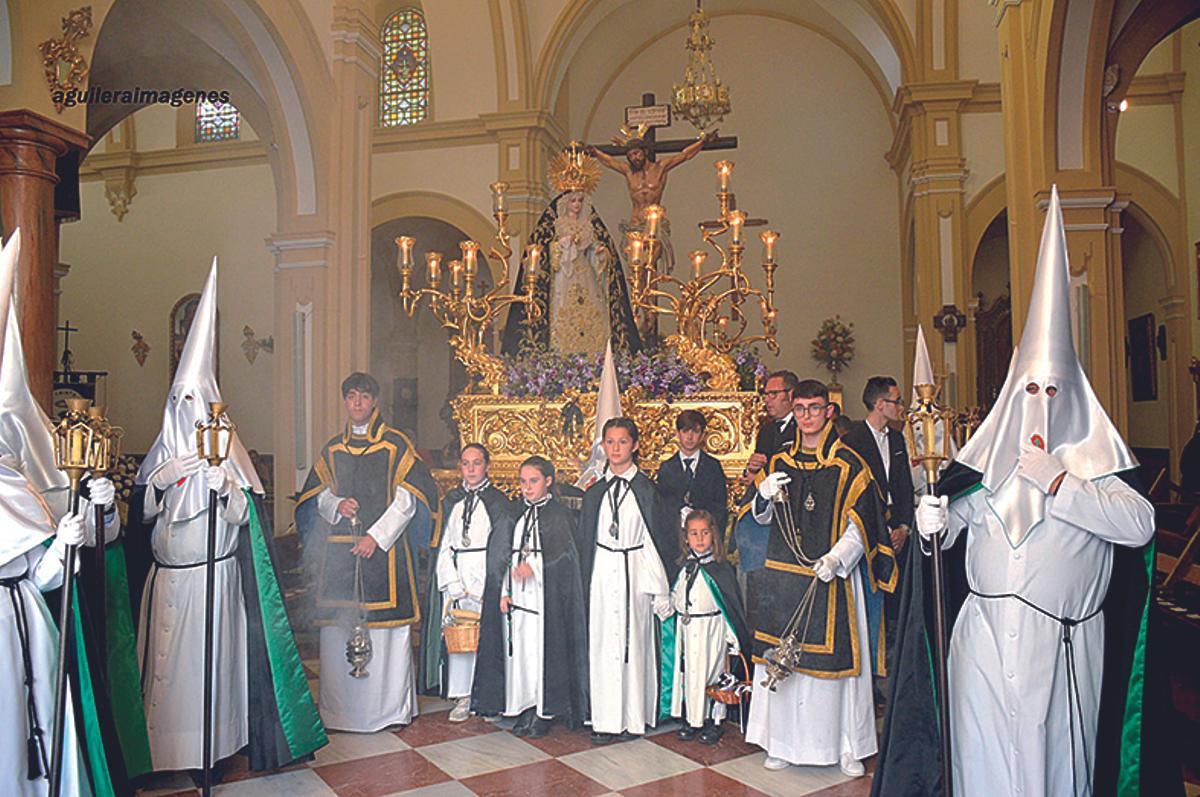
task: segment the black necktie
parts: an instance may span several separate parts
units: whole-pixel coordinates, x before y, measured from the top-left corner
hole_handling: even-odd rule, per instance
[[[689,482],[694,476],[694,460],[690,458],[684,460],[684,466]]]

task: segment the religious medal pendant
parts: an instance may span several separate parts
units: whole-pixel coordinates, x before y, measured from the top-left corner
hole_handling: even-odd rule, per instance
[[[613,521],[610,525],[609,532],[612,538],[615,539],[619,538],[619,526],[617,522]]]
[[[461,539],[463,548],[469,548],[471,544],[471,541],[469,533],[465,528]]]
[[[814,497],[810,491],[805,498],[803,506],[806,512],[810,512],[814,511],[816,503]]]
[[[691,620],[691,615],[687,614],[683,614],[681,618],[682,622],[685,626],[689,624]]]

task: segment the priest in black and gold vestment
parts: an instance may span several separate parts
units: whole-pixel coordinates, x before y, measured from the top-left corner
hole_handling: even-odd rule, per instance
[[[320,709],[327,728],[370,733],[394,724],[408,724],[418,711],[410,629],[420,626],[415,553],[430,544],[436,524],[437,490],[430,472],[405,434],[385,424],[377,409],[378,383],[367,374],[353,373],[341,385],[349,422],[345,430],[325,444],[309,476],[297,507],[296,522],[306,546],[306,559],[317,574],[316,614],[320,626]],[[352,625],[365,619],[373,653],[367,665],[368,678],[351,678],[345,652]],[[356,581],[356,565],[361,575],[361,595]]]
[[[897,579],[896,564],[877,491],[871,488],[871,472],[860,456],[839,442],[833,432],[827,387],[815,380],[803,380],[791,391],[798,436],[790,450],[775,455],[769,462],[752,507],[757,522],[771,525],[764,568],[751,573],[748,589],[748,615],[755,663],[754,685],[746,739],[767,749],[766,769],[783,769],[790,765],[839,765],[848,776],[863,775],[862,760],[877,750],[872,693],[872,656],[860,562],[871,590],[894,591]],[[763,685],[770,668],[775,670],[775,692]],[[784,666],[768,668],[766,661],[778,658]]]

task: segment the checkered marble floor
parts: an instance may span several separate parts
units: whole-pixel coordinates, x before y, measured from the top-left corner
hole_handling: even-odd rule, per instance
[[[511,721],[494,724],[475,718],[463,723],[450,723],[448,703],[422,698],[421,716],[406,728],[372,734],[330,733],[330,743],[308,764],[265,776],[246,772],[246,760],[239,756],[214,794],[223,797],[399,797],[533,797],[543,795],[653,797],[668,795],[867,797],[871,776],[850,780],[835,767],[792,767],[776,773],[763,769],[763,751],[746,743],[732,723],[716,747],[677,741],[672,722],[641,739],[599,747],[591,746],[588,733],[556,726],[545,739],[520,739],[509,732]],[[138,793],[144,797],[189,797],[200,793],[185,774],[160,775]]]

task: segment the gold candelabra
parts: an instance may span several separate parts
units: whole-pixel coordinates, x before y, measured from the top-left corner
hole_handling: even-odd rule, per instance
[[[682,83],[673,85],[673,113],[688,119],[698,130],[704,130],[715,121],[721,121],[731,109],[728,87],[721,83],[710,57],[714,41],[708,32],[710,20],[697,0],[697,8],[688,18],[689,32],[685,47],[689,52],[689,60]]]
[[[645,319],[650,313],[675,316],[678,331],[667,339],[696,372],[707,374],[709,388],[716,390],[737,390],[738,378],[730,353],[735,346],[762,341],[772,353],[780,352],[776,338],[778,310],[774,301],[778,232],[769,229],[759,234],[763,244],[762,267],[765,277],[765,290],[753,287],[743,266],[746,227],[764,225],[766,220],[750,219],[744,211],[738,209],[730,185],[733,162],[717,162],[719,219],[699,223],[703,241],[721,257],[718,267],[705,270],[709,254],[699,249],[690,253],[691,277],[686,280],[658,270],[656,264],[661,246],[658,235],[666,211],[654,204],[645,210],[646,230],[627,234],[627,250],[633,278],[632,300]],[[762,328],[761,334],[748,334],[749,320],[742,307],[750,299],[758,299]]]
[[[543,253],[540,245],[526,245],[524,255],[524,283],[520,293],[506,293],[507,285],[501,284],[478,296],[478,264],[479,244],[471,239],[460,243],[461,257],[448,264],[450,282],[448,291],[442,287],[442,253],[429,251],[426,256],[427,287],[413,289],[413,250],[416,240],[409,235],[395,238],[399,250],[397,266],[402,282],[400,295],[405,313],[411,318],[423,299],[427,299],[429,310],[449,334],[451,347],[456,357],[485,392],[497,393],[504,380],[503,362],[490,351],[487,343],[488,331],[502,311],[513,302],[526,304],[526,319],[537,319],[542,311],[534,296],[539,264]],[[508,212],[505,194],[507,184],[498,182],[491,185],[493,196],[493,215],[498,226],[495,241],[487,256],[504,264],[505,274],[512,251],[509,244],[511,237],[506,227]]]
[[[925,469],[927,486],[936,484],[941,465],[951,458],[951,441],[960,416],[954,409],[937,405],[937,398],[941,387],[930,384],[916,384],[915,388],[918,398],[916,405],[904,414],[904,432],[911,458]]]
[[[209,402],[209,418],[207,422],[196,421],[196,447],[199,458],[204,460],[212,467],[220,466],[228,457],[236,426],[228,417],[227,412],[228,405],[223,402]]]

